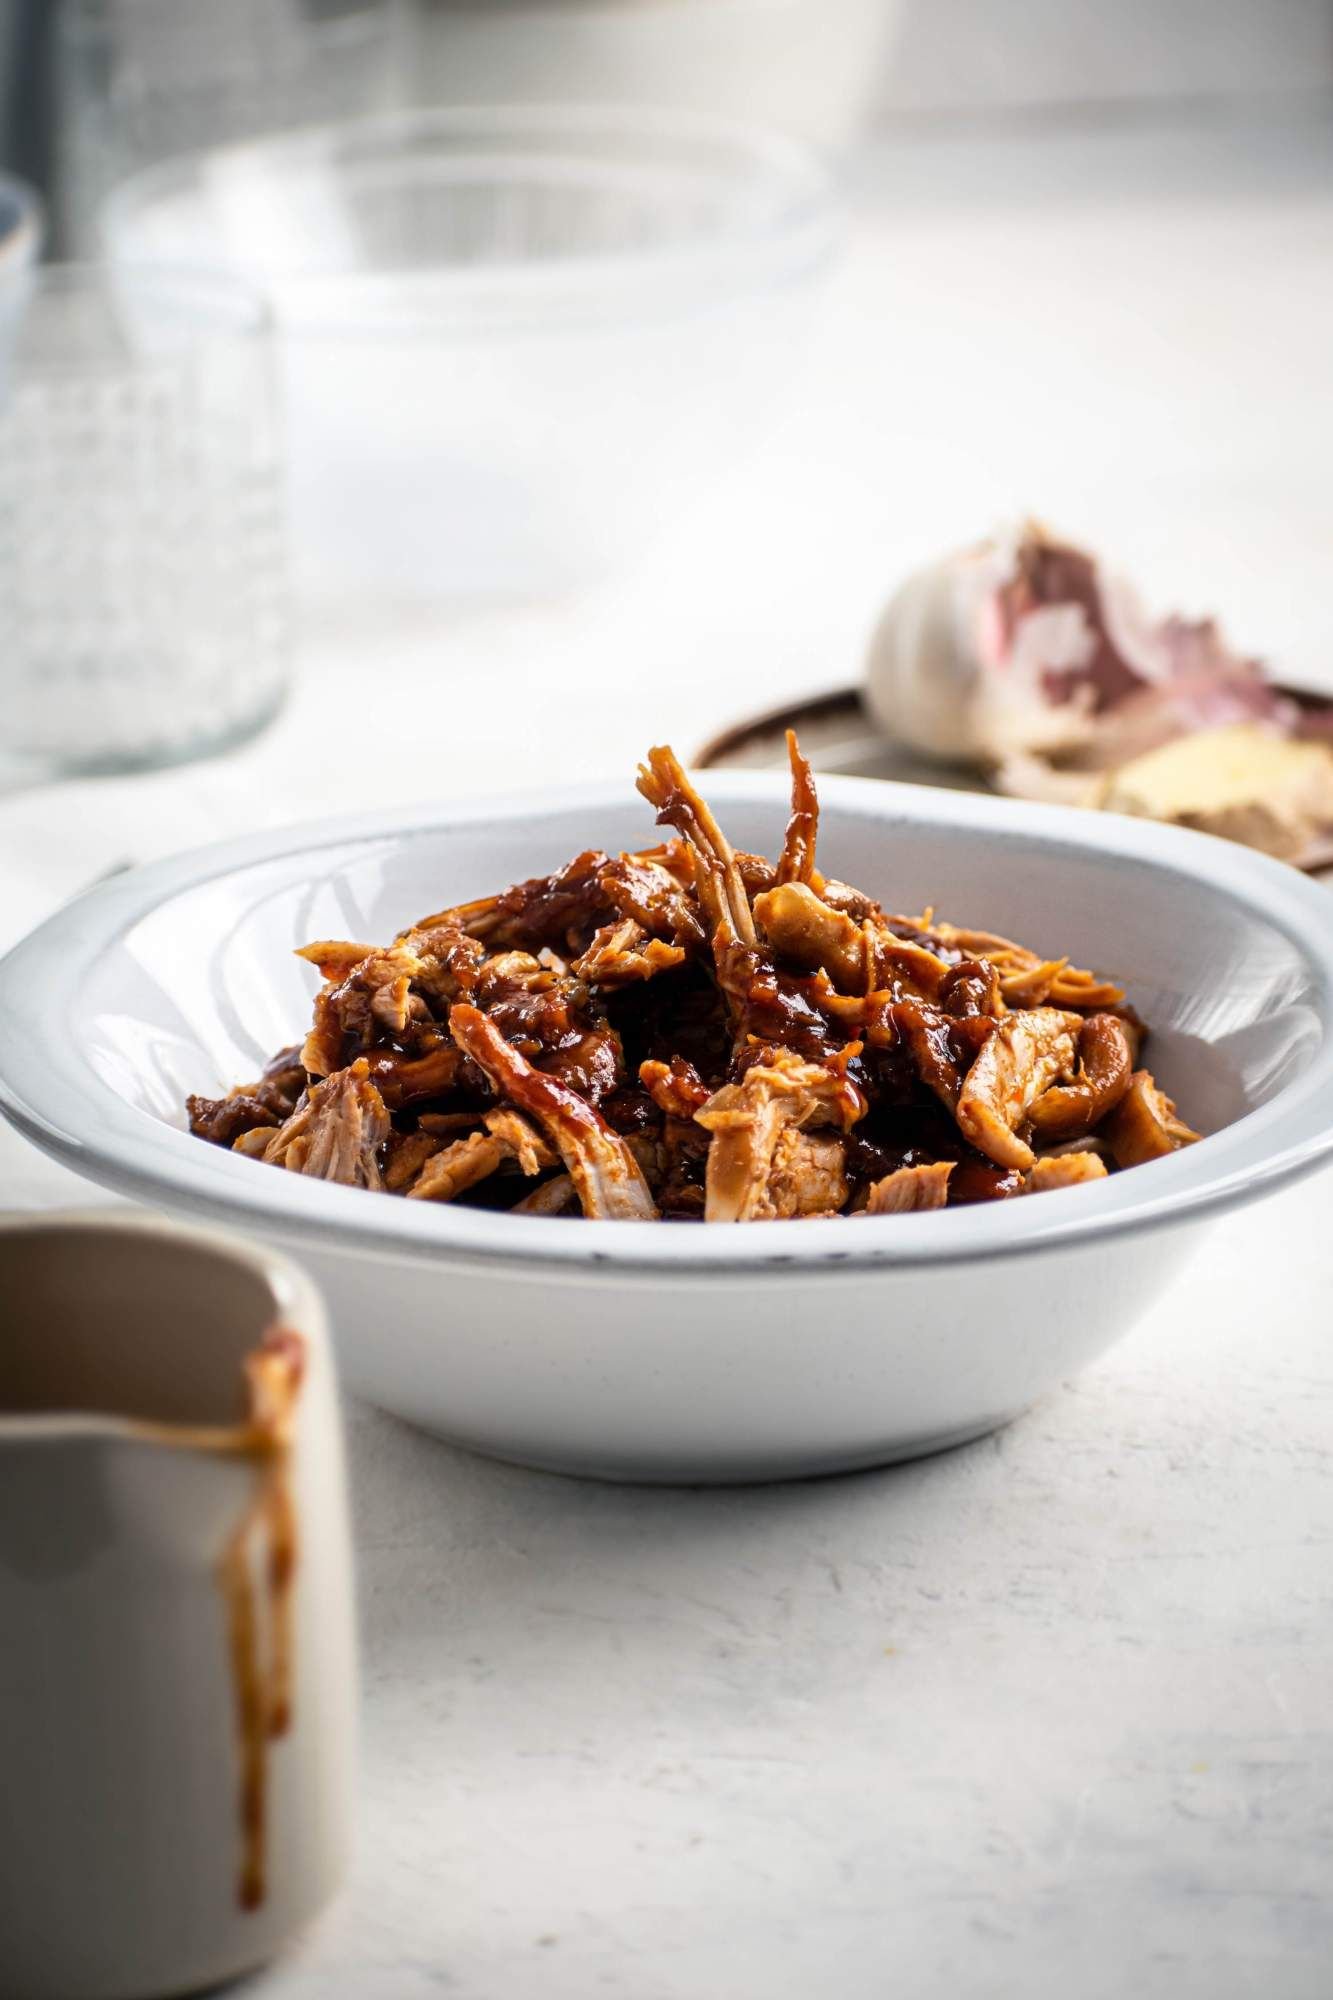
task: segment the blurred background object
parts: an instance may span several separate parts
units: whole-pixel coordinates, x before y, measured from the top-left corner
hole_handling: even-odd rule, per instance
[[[454,103],[570,101],[668,106],[756,122],[827,146],[842,146],[857,134],[880,89],[901,0],[424,0],[419,15],[422,57],[413,72],[426,98]]]
[[[96,247],[99,204],[116,181],[138,168],[187,150],[272,130],[313,124],[387,106],[394,87],[398,10],[394,0],[60,0],[55,61],[58,103],[60,207],[66,251],[79,256]]]
[[[15,178],[0,175],[0,398],[4,394],[9,356],[24,303],[30,287],[32,270],[41,248],[44,223],[42,207],[35,190]]]
[[[728,465],[782,386],[832,244],[833,224],[826,176],[790,142],[676,114],[540,108],[406,113],[261,144],[193,155],[122,183],[106,207],[106,248],[117,265],[196,260],[240,270],[274,300],[284,358],[298,579],[308,597],[527,597],[584,583],[619,564]]]
[[[1114,0],[915,0],[902,0],[900,33],[880,77],[871,112],[882,123],[910,117],[991,117],[1104,110],[1214,104],[1262,95],[1327,91],[1333,82],[1333,11],[1328,0]]]
[[[0,631],[4,634],[5,701],[0,711],[0,762],[19,774],[123,769],[176,761],[240,739],[270,719],[285,691],[289,665],[276,430],[267,309],[259,296],[227,276],[162,272],[113,274],[94,267],[41,268],[20,306],[0,412]]]
[[[38,183],[50,198],[63,160],[66,197],[60,208],[76,232],[89,229],[91,207],[113,178],[172,153],[413,104],[580,103],[652,104],[745,120],[839,149],[884,129],[1224,105],[1260,98],[1312,98],[1333,88],[1333,7],[1328,0],[1123,0],[1113,9],[1089,0],[224,0],[0,0],[0,163]]]
[[[578,710],[580,750],[620,769],[644,726],[692,741],[777,702],[851,684],[883,601],[913,566],[1030,511],[1141,578],[1150,600],[1220,617],[1284,681],[1319,683],[1333,644],[1323,506],[1333,152],[1333,0],[881,0],[250,0],[201,7],[198,0],[0,0],[0,161],[58,196],[57,161],[87,153],[123,257],[146,230],[172,258],[224,256],[279,296],[302,611],[302,653],[313,682],[357,684],[370,633],[427,710],[487,656],[524,696],[543,742]],[[662,132],[715,116],[748,132],[753,159],[729,184],[727,234],[739,243],[776,127],[790,144],[817,138],[834,157],[848,253],[818,286],[816,258],[758,276],[783,233],[760,220],[765,250],[702,278],[720,204],[713,164],[666,156]],[[316,811],[323,777],[288,748],[280,797],[293,807],[296,766]],[[339,61],[339,83],[295,88],[319,51]],[[195,164],[124,166],[188,142]],[[595,117],[630,131],[628,152],[593,139]],[[415,755],[397,733],[377,783]],[[669,240],[689,216],[700,240],[687,254]],[[423,753],[418,786],[440,782],[438,756]],[[487,93],[532,100],[504,114]],[[448,782],[482,782],[470,760]]]

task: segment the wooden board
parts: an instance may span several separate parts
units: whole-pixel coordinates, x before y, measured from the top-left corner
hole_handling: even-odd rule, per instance
[[[866,710],[856,687],[844,687],[762,712],[718,733],[703,745],[694,759],[696,766],[765,769],[786,768],[787,759],[785,737],[788,727],[797,731],[803,751],[817,772],[884,779],[973,792],[991,790],[984,776],[970,768],[932,762],[882,737]],[[1281,690],[1312,716],[1333,719],[1333,697],[1305,689],[1284,686]],[[1333,880],[1333,854],[1322,854],[1306,871]]]

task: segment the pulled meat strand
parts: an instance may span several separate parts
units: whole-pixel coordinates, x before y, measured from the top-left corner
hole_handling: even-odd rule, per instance
[[[634,920],[647,933],[684,949],[706,943],[703,922],[686,886],[693,878],[686,850],[679,842],[653,853],[626,854],[611,860],[599,871],[598,884],[608,901],[621,916]],[[676,861],[676,873],[668,866],[667,855]]]
[[[278,1052],[265,1067],[259,1079],[252,1084],[235,1088],[220,1100],[191,1095],[186,1102],[190,1132],[215,1144],[235,1148],[240,1138],[256,1129],[276,1127],[292,1114],[306,1086],[306,1074],[300,1062],[300,1045],[293,1045]]]
[[[803,970],[826,972],[834,986],[843,993],[858,994],[865,992],[867,972],[867,927],[826,904],[805,880],[786,880],[755,897],[754,914],[773,950]]]
[[[657,1212],[642,1172],[626,1142],[569,1086],[533,1067],[508,1043],[493,1022],[477,1008],[459,1002],[450,1010],[449,1027],[458,1045],[487,1075],[495,1089],[534,1119],[562,1159],[576,1189],[584,1215],[606,1219],[654,1219]]]
[[[1072,966],[1067,959],[1043,960],[1038,954],[997,934],[957,927],[941,921],[932,928],[941,943],[967,956],[987,959],[1000,973],[1002,995],[1009,1004],[1021,1007],[1037,1006],[1049,1001],[1057,1007],[1105,1009],[1115,1007],[1124,1000],[1124,990],[1093,973]]]
[[[385,1146],[382,1169],[384,1187],[394,1193],[405,1191],[415,1182],[426,1162],[441,1150],[443,1141],[423,1129],[411,1134],[392,1133]]]
[[[1104,1161],[1098,1152],[1083,1151],[1043,1157],[1036,1160],[1025,1177],[1024,1193],[1038,1193],[1081,1184],[1106,1178],[1107,1170]]]
[[[667,943],[651,935],[633,918],[622,918],[597,930],[588,948],[569,968],[575,977],[597,985],[613,987],[636,981],[645,981],[685,963],[685,948]]]
[[[700,867],[696,888],[707,918],[711,937],[754,947],[756,936],[752,912],[735,854],[711,812],[690,781],[670,746],[657,746],[649,751],[647,762],[639,767],[637,789],[656,811],[659,823],[674,825],[690,847]]]
[[[1149,1071],[1136,1070],[1119,1105],[1101,1127],[1101,1133],[1119,1168],[1134,1167],[1167,1155],[1197,1141],[1201,1137],[1179,1118],[1175,1103],[1157,1087]]]
[[[957,1124],[967,1139],[998,1166],[1022,1170],[1031,1169],[1036,1155],[1018,1133],[1036,1099],[1055,1079],[1072,1071],[1081,1018],[1052,1009],[1043,1008],[1011,1014],[993,1027],[962,1085],[956,1108]]]
[[[1073,1083],[1051,1087],[1030,1105],[1029,1120],[1034,1137],[1046,1142],[1087,1135],[1122,1099],[1130,1087],[1133,1061],[1125,1026],[1113,1015],[1098,1012],[1084,1020],[1078,1032],[1078,1063]]]
[[[448,1202],[490,1177],[509,1156],[504,1142],[485,1130],[479,1130],[444,1147],[428,1159],[415,1179],[407,1188],[407,1199]]]
[[[785,1133],[818,1124],[849,1129],[865,1112],[865,1102],[857,1087],[827,1065],[807,1062],[780,1048],[765,1062],[750,1067],[741,1083],[725,1085],[695,1113],[695,1121],[711,1134],[706,1180],[705,1220],[737,1222],[778,1214],[778,1197],[771,1184],[778,1167],[777,1148]]]
[[[535,1189],[516,1203],[510,1213],[555,1216],[566,1214],[579,1205],[577,1195],[571,1175],[560,1173],[545,1180]]]
[[[777,869],[777,883],[782,884],[798,882],[817,887],[815,860],[819,810],[811,763],[801,754],[795,729],[786,730],[786,743],[792,779],[791,813],[785,830],[783,846]]]
[[[862,1214],[881,1215],[939,1209],[946,1206],[950,1179],[956,1163],[945,1161],[900,1168],[872,1184]]]
[[[391,1128],[384,1100],[369,1077],[369,1066],[363,1057],[312,1088],[287,1121],[271,1135],[261,1157],[267,1162],[315,1178],[378,1190],[384,1185],[377,1155]]]
[[[511,1160],[525,1177],[532,1178],[557,1162],[555,1154],[529,1122],[514,1111],[504,1108],[485,1114],[484,1127],[430,1155],[407,1190],[408,1198],[450,1202],[494,1173]]]
[[[673,1056],[669,1064],[650,1060],[643,1062],[639,1070],[640,1081],[658,1109],[667,1116],[689,1120],[709,1099],[711,1092],[692,1065],[682,1057]]]
[[[781,1133],[773,1150],[762,1204],[755,1210],[752,1219],[793,1219],[840,1213],[850,1193],[844,1140],[835,1134],[788,1129]]]

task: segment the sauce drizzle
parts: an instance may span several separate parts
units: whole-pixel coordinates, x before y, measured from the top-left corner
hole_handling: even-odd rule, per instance
[[[266,1899],[268,1743],[290,1729],[293,1703],[293,1591],[299,1551],[298,1519],[289,1474],[297,1402],[306,1364],[306,1343],[296,1331],[276,1323],[243,1362],[248,1406],[246,1419],[233,1426],[188,1426],[147,1422],[134,1424],[135,1434],[146,1441],[251,1461],[255,1483],[250,1501],[224,1545],[217,1572],[225,1613],[240,1767],[238,1798],[241,1846],[236,1899],[244,1910],[258,1909]],[[261,1619],[257,1576],[263,1578],[266,1615]]]
[[[260,1907],[265,1899],[269,1742],[287,1732],[291,1725],[293,1686],[293,1589],[298,1553],[297,1517],[290,1485],[290,1456],[296,1401],[305,1367],[305,1344],[292,1330],[276,1325],[244,1362],[251,1409],[240,1448],[256,1461],[256,1488],[251,1502],[225,1546],[218,1571],[226,1609],[240,1759],[239,1803],[241,1842],[238,1902],[247,1911]],[[263,1651],[255,1568],[263,1573],[267,1603],[267,1658]]]

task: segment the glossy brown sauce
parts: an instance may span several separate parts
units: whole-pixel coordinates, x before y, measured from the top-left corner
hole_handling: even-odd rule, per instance
[[[293,1590],[299,1553],[299,1524],[290,1480],[290,1458],[297,1403],[306,1361],[305,1342],[297,1332],[276,1324],[244,1361],[248,1411],[242,1424],[224,1427],[193,1427],[144,1423],[134,1425],[135,1435],[178,1448],[244,1458],[254,1466],[253,1493],[224,1547],[216,1572],[224,1604],[240,1770],[238,1796],[240,1847],[237,1898],[242,1909],[254,1910],[265,1901],[267,1882],[268,1744],[290,1728],[293,1702]]]

